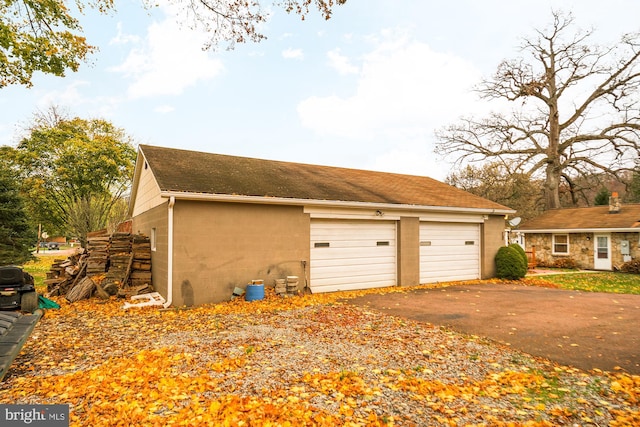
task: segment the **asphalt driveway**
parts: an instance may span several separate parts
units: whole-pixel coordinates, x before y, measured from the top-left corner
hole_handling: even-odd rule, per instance
[[[372,294],[349,300],[352,304],[370,307],[388,314],[447,327],[460,332],[488,338],[533,355],[547,358],[562,364],[586,370],[597,369],[612,371],[620,368],[629,373],[640,374],[640,295],[629,295],[562,290],[513,284],[480,284],[433,289],[420,289],[407,292],[378,295]]]

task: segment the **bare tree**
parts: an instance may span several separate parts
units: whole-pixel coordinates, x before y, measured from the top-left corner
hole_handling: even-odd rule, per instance
[[[171,0],[180,10],[185,12],[184,23],[194,28],[200,28],[207,32],[209,39],[204,49],[216,48],[223,44],[232,49],[236,43],[257,42],[263,41],[266,37],[261,31],[261,27],[268,19],[272,12],[271,6],[282,8],[288,13],[293,13],[299,15],[303,21],[314,6],[326,21],[330,19],[335,6],[344,4],[348,0]],[[153,3],[145,0],[149,4]]]
[[[456,187],[512,208],[517,211],[515,215],[527,220],[541,214],[541,206],[540,193],[541,182],[530,179],[530,175],[514,172],[508,163],[500,162],[490,162],[478,167],[468,165],[460,171],[453,172],[447,176],[445,182]]]
[[[611,47],[604,47],[589,43],[594,31],[572,31],[573,16],[553,11],[553,21],[549,28],[523,40],[521,51],[526,57],[502,62],[493,77],[483,81],[477,89],[482,99],[490,100],[503,99],[517,104],[510,114],[493,113],[484,119],[464,118],[461,122],[438,131],[436,151],[442,155],[457,155],[457,162],[489,160],[509,160],[516,170],[534,177],[541,176],[544,180],[544,201],[547,209],[560,207],[560,186],[576,189],[576,180],[581,177],[601,173],[619,177],[625,171],[632,170],[640,152],[640,33],[624,35],[619,42]]]

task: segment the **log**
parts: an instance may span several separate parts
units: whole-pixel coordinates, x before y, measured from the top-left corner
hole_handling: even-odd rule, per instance
[[[66,298],[69,302],[75,302],[84,299],[90,298],[96,286],[95,282],[89,277],[85,277],[67,293]]]
[[[80,261],[82,264],[80,269],[73,282],[72,283],[71,288],[75,287],[78,282],[82,277],[87,268],[87,262],[82,263],[82,258]]]
[[[105,292],[109,295],[115,295],[118,293],[119,287],[115,282],[107,282],[103,288]]]
[[[100,283],[94,282],[96,290],[96,294],[100,299],[104,299],[105,300],[110,298],[110,294],[104,290]]]

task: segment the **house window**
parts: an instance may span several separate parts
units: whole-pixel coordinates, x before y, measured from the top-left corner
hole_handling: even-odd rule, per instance
[[[152,251],[156,251],[156,229],[155,227],[151,229],[150,242],[151,249]]]
[[[553,254],[565,255],[569,255],[569,238],[568,234],[553,234]]]

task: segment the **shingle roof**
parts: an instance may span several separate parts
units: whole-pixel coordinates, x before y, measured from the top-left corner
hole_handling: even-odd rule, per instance
[[[427,177],[323,166],[215,154],[143,145],[140,149],[163,192],[178,192],[287,198],[309,200],[320,200],[448,207],[470,208],[505,211],[509,208]]]
[[[550,210],[537,217],[522,224],[519,228],[520,231],[537,230],[608,229],[624,229],[637,228],[640,232],[640,204],[622,204],[619,213],[609,213],[609,206],[601,206],[578,208],[570,208]]]

